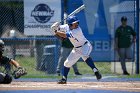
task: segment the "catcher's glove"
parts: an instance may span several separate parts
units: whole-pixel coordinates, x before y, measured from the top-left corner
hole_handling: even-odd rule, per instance
[[[20,67],[16,68],[16,69],[13,73],[13,77],[16,79],[20,78],[22,76],[27,74],[27,73],[26,69],[22,67]]]

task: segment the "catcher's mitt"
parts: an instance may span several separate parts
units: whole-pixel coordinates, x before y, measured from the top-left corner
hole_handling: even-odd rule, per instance
[[[13,73],[13,77],[16,79],[20,78],[22,76],[27,74],[27,73],[26,69],[22,67],[20,67],[16,68],[16,69]]]

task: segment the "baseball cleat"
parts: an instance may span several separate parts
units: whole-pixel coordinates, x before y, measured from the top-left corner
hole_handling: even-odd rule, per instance
[[[66,84],[66,79],[63,78],[56,83],[58,84]]]
[[[125,72],[124,70],[123,75],[131,75],[126,71]]]
[[[75,72],[75,75],[83,75],[81,73],[77,72]]]
[[[97,79],[98,80],[99,80],[103,77],[102,76],[98,70],[96,73],[95,71],[95,75]]]

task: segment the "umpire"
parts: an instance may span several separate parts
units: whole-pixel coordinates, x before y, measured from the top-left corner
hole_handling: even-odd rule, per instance
[[[60,53],[61,53],[59,59],[57,67],[57,71],[56,71],[59,76],[60,74],[60,73],[64,65],[64,62],[72,50],[73,48],[73,46],[68,38],[61,38],[62,41],[61,42],[62,46],[61,44],[61,48]],[[77,63],[72,66],[74,71],[75,75],[81,75],[83,74],[79,73],[77,66]]]
[[[121,18],[121,22],[122,24],[116,29],[115,36],[115,46],[118,52],[120,58],[121,66],[123,71],[123,75],[129,75],[129,73],[127,72],[125,60],[127,59],[131,59],[132,57],[132,51],[131,46],[134,42],[135,44],[136,38],[136,33],[131,26],[127,25],[127,18],[128,17],[124,16]]]

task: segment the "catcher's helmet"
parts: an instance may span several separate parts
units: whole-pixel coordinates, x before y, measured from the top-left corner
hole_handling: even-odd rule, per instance
[[[79,22],[78,18],[75,16],[71,16],[67,18],[67,22],[69,26],[70,25],[74,23]]]

